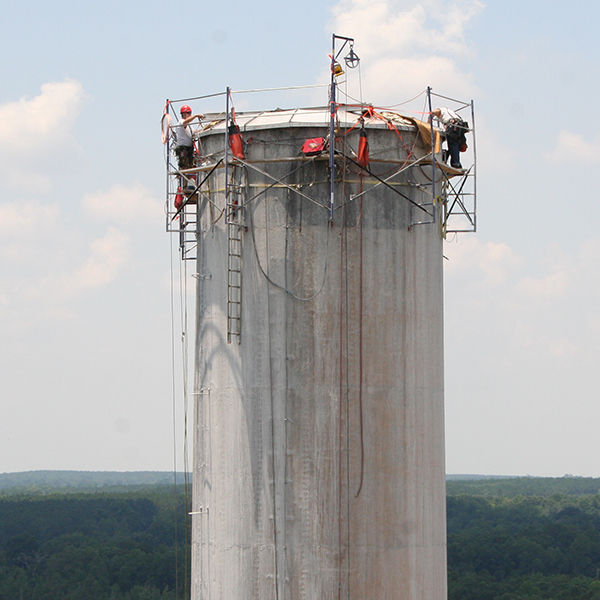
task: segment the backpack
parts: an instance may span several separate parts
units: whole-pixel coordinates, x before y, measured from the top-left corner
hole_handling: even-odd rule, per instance
[[[467,122],[459,118],[460,119],[452,119],[446,127],[446,133],[451,134],[455,137],[464,136],[467,131],[469,130],[469,126]]]

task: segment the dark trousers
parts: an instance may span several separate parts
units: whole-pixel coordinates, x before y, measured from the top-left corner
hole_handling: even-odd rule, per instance
[[[451,136],[447,136],[446,141],[447,141],[451,162],[451,166],[457,168],[461,168],[460,155],[460,148],[459,141],[455,137]]]
[[[194,164],[194,151],[193,147],[189,146],[177,146],[175,149],[175,153],[178,159],[178,166],[180,170],[193,168]]]

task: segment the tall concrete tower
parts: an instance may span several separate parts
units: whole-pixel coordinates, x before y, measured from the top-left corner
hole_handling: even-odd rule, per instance
[[[333,170],[327,145],[330,107],[237,114],[235,124],[219,118],[201,132],[198,142],[202,162],[196,168],[177,174],[196,189],[176,212],[184,253],[193,252],[197,267],[194,483],[192,518],[192,600],[446,600],[446,547],[443,372],[443,253],[445,181],[456,172],[435,160],[438,140],[427,125],[394,114],[339,106],[336,111]],[[369,148],[368,166],[364,154],[365,138]],[[238,129],[245,143],[236,147]]]

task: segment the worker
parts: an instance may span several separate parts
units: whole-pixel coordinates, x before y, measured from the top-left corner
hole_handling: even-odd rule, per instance
[[[455,112],[447,108],[443,107],[432,110],[432,117],[436,117],[444,127],[444,134],[448,147],[448,151],[450,155],[451,167],[459,169],[462,169],[460,158],[460,152],[466,150],[466,139],[465,135],[468,130],[468,124]]]
[[[193,133],[190,123],[197,118],[200,124],[204,115],[198,114],[192,115],[192,109],[187,105],[183,105],[180,110],[181,118],[173,127],[173,131],[175,146],[175,152],[178,159],[178,163],[179,169],[188,169],[194,167],[194,150],[192,137]]]

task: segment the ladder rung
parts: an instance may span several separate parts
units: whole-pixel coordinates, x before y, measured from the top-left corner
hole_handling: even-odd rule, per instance
[[[226,213],[226,221],[228,236],[228,291],[227,300],[228,304],[227,315],[228,341],[231,342],[232,337],[236,336],[239,342],[241,338],[241,318],[242,272],[243,230],[246,226],[242,221],[244,212],[242,207],[243,197],[243,186],[236,184],[227,184]]]

